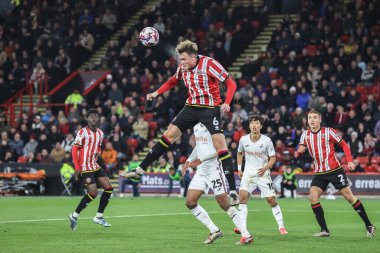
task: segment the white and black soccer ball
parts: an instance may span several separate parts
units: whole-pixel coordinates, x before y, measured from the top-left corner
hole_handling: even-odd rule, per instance
[[[151,27],[146,27],[140,32],[139,37],[140,41],[143,45],[147,47],[151,47],[157,45],[159,41],[159,34],[157,30],[155,28]]]

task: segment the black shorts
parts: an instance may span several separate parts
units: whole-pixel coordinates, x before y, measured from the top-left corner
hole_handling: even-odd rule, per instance
[[[338,169],[333,171],[329,173],[322,174],[318,174],[314,175],[311,185],[312,186],[316,186],[320,188],[324,191],[325,191],[329,183],[332,183],[334,187],[338,190],[340,190],[350,185],[349,184],[349,183],[346,175],[344,170],[341,168]]]
[[[179,128],[182,133],[188,129],[193,128],[196,124],[200,122],[207,128],[211,135],[219,133],[223,133],[221,122],[221,116],[220,107],[218,106],[212,108],[200,107],[185,105],[184,107],[173,120],[171,123]]]
[[[81,177],[83,182],[85,186],[92,184],[96,184],[96,179],[102,177],[108,177],[106,172],[101,168],[100,169],[95,171],[87,172],[86,171],[81,173]]]

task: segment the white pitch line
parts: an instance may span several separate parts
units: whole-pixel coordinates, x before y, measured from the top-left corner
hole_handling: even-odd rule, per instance
[[[193,215],[189,212],[185,212],[187,213],[168,213],[150,214],[124,215],[110,216],[106,216],[106,218],[132,218],[151,217],[168,216]],[[65,217],[67,218],[56,218],[40,219],[22,220],[0,221],[0,224],[23,223],[39,222],[54,221],[65,221],[69,218]],[[284,210],[282,211],[289,212],[311,212],[311,210]],[[328,213],[344,213],[353,212],[351,211],[345,210],[347,211],[331,210],[333,211],[328,211]],[[249,212],[269,212],[269,209],[265,210],[249,210]],[[211,214],[214,214],[225,213],[222,211],[212,211],[207,213]],[[93,219],[93,217],[82,217],[79,219],[84,220]],[[370,211],[366,213],[380,213],[380,211]]]

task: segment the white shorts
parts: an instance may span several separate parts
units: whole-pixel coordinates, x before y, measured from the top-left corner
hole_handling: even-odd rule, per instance
[[[257,187],[259,188],[261,192],[263,197],[269,197],[276,196],[276,195],[270,175],[268,175],[261,177],[256,176],[254,177],[245,177],[244,174],[240,184],[240,190],[244,190],[251,194]]]
[[[226,187],[226,182],[225,175],[220,171],[216,171],[208,174],[200,174],[196,173],[193,178],[189,186],[189,189],[198,190],[204,191],[206,195],[211,188],[215,196],[218,195],[222,194],[227,192]]]

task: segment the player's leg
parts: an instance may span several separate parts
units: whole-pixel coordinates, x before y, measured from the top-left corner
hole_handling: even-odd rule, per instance
[[[249,198],[250,194],[247,190],[240,188],[239,191],[239,196],[240,200],[239,207],[239,212],[242,223],[243,226],[247,227],[247,222],[248,210],[247,205]],[[236,230],[235,232],[237,232]]]
[[[368,217],[365,209],[361,201],[354,196],[350,187],[348,186],[340,190],[341,193],[345,198],[353,207],[354,209],[359,215],[362,219],[365,224],[367,232],[367,236],[372,238],[375,234],[375,226],[370,221]]]
[[[282,234],[288,234],[287,230],[285,229],[284,224],[282,212],[280,206],[276,200],[275,196],[270,196],[272,197],[266,197],[266,199],[272,210],[272,213],[277,223],[279,228],[279,232]]]
[[[277,202],[275,197],[276,193],[273,187],[273,183],[270,176],[266,175],[267,176],[257,177],[255,181],[260,190],[262,194],[266,199],[272,210],[272,213],[277,223],[279,228],[279,232],[282,234],[288,234],[288,233],[285,228],[284,225],[283,217],[281,209]]]
[[[223,234],[219,228],[215,225],[204,208],[200,205],[199,206],[198,201],[201,196],[201,195],[205,192],[201,189],[204,188],[204,185],[199,179],[198,182],[190,183],[189,189],[186,198],[186,205],[190,210],[195,217],[197,219],[204,225],[209,229],[210,233],[208,237],[203,243],[210,244],[217,239],[223,236]]]
[[[233,165],[232,158],[228,150],[224,134],[223,135],[222,129],[220,109],[219,106],[211,109],[206,109],[200,112],[199,118],[199,122],[205,125],[208,130],[212,136],[212,140],[220,161],[221,161],[222,165],[224,171],[229,185],[230,191],[236,191],[236,184],[234,176],[234,170]]]
[[[253,238],[249,232],[248,231],[245,223],[243,223],[239,212],[235,207],[231,206],[229,202],[228,203],[227,193],[223,193],[215,196],[216,199],[219,205],[227,214],[231,219],[235,226],[239,230],[243,237],[251,243],[253,242]]]
[[[106,227],[110,227],[112,225],[105,221],[104,216],[103,214],[105,209],[108,204],[113,191],[113,188],[108,178],[105,173],[102,169],[101,169],[96,172],[96,178],[98,185],[99,185],[103,188],[103,192],[101,196],[99,204],[98,211],[93,219],[94,223],[102,225]]]
[[[327,226],[324,215],[324,212],[322,207],[319,201],[321,194],[323,193],[327,186],[328,182],[325,182],[324,178],[315,175],[311,185],[309,198],[311,205],[313,211],[317,220],[317,221],[321,228],[321,232],[314,234],[314,236],[321,237],[326,237],[330,235]]]
[[[79,216],[81,212],[92,200],[96,198],[98,193],[95,181],[95,176],[93,172],[90,172],[86,173],[82,173],[82,178],[86,186],[87,193],[81,200],[74,212],[70,213],[69,215],[70,225],[71,229],[76,229],[77,225],[77,219]]]
[[[120,176],[128,178],[132,178],[139,179],[148,167],[150,165],[161,156],[174,141],[177,140],[186,129],[191,128],[197,123],[197,119],[192,109],[187,106],[185,106],[180,112],[173,120],[158,142],[154,145],[147,155],[136,170],[136,171],[127,172]]]

